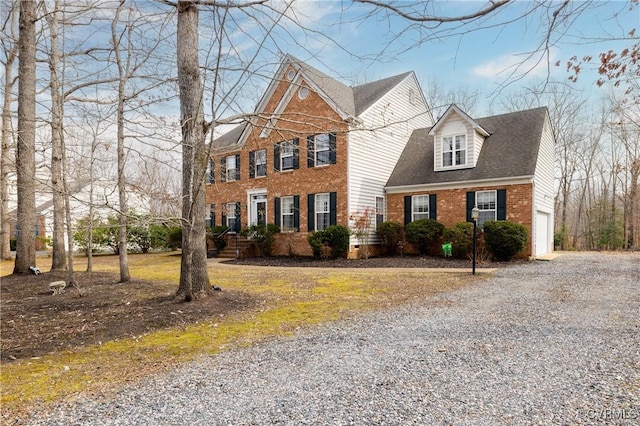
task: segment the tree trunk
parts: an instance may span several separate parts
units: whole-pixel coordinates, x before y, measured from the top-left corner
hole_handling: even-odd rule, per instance
[[[0,258],[5,260],[11,258],[10,242],[12,227],[12,223],[9,217],[8,196],[8,176],[12,168],[10,158],[13,144],[12,137],[11,109],[13,88],[13,66],[17,53],[18,45],[14,42],[6,53],[6,58],[4,74],[4,92],[2,114],[1,155],[0,198],[1,202],[0,207]],[[16,14],[12,9],[11,14],[11,27],[13,30]]]
[[[117,161],[118,173],[117,178],[119,202],[118,252],[119,259],[120,281],[121,283],[130,281],[130,274],[128,264],[127,241],[127,205],[126,192],[124,132],[124,111],[126,96],[125,92],[126,72],[121,60],[119,43],[115,29],[117,19],[121,8],[125,1],[121,1],[116,17],[112,23],[112,40],[119,76],[118,92],[117,115]]]
[[[206,236],[204,224],[204,167],[202,159],[204,156],[205,128],[202,103],[203,97],[198,58],[198,5],[191,1],[178,1],[177,40],[177,53],[178,81],[180,93],[183,167],[182,246],[181,276],[177,296],[189,301],[201,294],[210,293],[210,286],[206,264]]]
[[[58,48],[58,17],[60,9],[59,0],[54,2],[54,10],[46,15],[47,22],[49,27],[51,48],[49,57],[50,79],[50,85],[52,101],[52,116],[51,120],[52,140],[51,163],[51,175],[53,210],[53,224],[52,241],[53,245],[51,271],[66,270],[66,255],[64,243],[64,224],[65,220],[64,199],[62,176],[62,153],[64,149],[63,130],[63,102],[58,71],[60,62],[60,56]]]
[[[25,274],[30,272],[29,267],[35,264],[36,259],[35,244],[35,224],[36,220],[35,199],[35,125],[36,76],[35,61],[36,34],[35,30],[36,14],[36,5],[34,1],[24,0],[20,2],[19,35],[19,75],[18,114],[17,175],[17,190],[18,194],[17,219],[18,236],[14,274]]]

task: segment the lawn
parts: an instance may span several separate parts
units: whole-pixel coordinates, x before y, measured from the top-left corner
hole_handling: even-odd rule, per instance
[[[35,407],[39,409],[82,393],[107,395],[130,383],[173,368],[181,363],[296,332],[338,319],[353,318],[373,309],[384,309],[419,300],[469,284],[483,278],[465,273],[437,273],[411,269],[396,271],[362,268],[355,270],[313,268],[289,270],[284,268],[235,266],[224,266],[212,261],[209,265],[211,281],[224,290],[190,303],[176,303],[173,298],[179,279],[180,257],[174,253],[129,255],[132,282],[118,284],[118,256],[99,256],[94,258],[94,273],[78,272],[79,290],[71,289],[54,297],[48,289],[48,282],[65,278],[65,274],[46,273],[50,259],[38,258],[38,266],[45,272],[39,276],[11,276],[12,262],[1,263],[1,385],[2,418],[7,421]],[[86,259],[78,258],[74,270],[86,269]]]

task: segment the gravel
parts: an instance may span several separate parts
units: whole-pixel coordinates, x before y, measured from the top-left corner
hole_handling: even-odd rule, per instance
[[[264,425],[275,424],[298,425],[494,425],[515,424],[552,425],[599,424],[640,424],[640,254],[569,253],[549,262],[529,262],[497,270],[492,277],[477,284],[412,305],[333,323],[304,333],[199,360],[126,389],[111,398],[83,398],[40,417],[31,418],[27,424],[60,425]]]

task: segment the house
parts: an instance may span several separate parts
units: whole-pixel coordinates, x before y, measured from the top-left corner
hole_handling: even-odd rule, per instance
[[[308,234],[334,224],[349,226],[349,216],[356,212],[375,211],[377,223],[385,220],[385,185],[414,130],[433,125],[424,97],[414,72],[408,72],[353,87],[348,86],[287,54],[248,122],[239,125],[214,141],[207,174],[207,202],[211,209],[207,221],[208,226],[221,225],[237,230],[256,224],[277,224],[282,231],[276,236],[275,255],[311,255],[311,250],[306,238]],[[350,253],[354,255],[358,241],[352,237]]]
[[[553,251],[554,197],[554,137],[546,107],[476,119],[470,117],[456,106],[452,104],[433,127],[414,131],[386,185],[388,220],[406,223],[421,218],[433,218],[449,227],[459,222],[471,221],[471,210],[475,205],[479,210],[478,226],[489,220],[507,220],[523,224],[529,231],[529,239],[524,256],[539,256]]]
[[[405,223],[422,218],[434,218],[448,227],[470,219],[471,209],[476,205],[480,211],[479,226],[488,220],[511,220],[525,225],[530,230],[530,240],[523,255],[541,255],[553,250],[554,164],[554,139],[546,107],[476,119],[452,104],[435,124],[431,120],[423,94],[412,71],[351,88],[287,54],[248,122],[239,125],[214,141],[207,174],[207,202],[210,207],[208,226],[221,225],[236,231],[255,224],[277,224],[280,228],[274,249],[276,255],[311,255],[307,234],[334,224],[352,226],[351,218],[365,212],[374,212],[370,242],[376,244],[375,226],[385,220]],[[360,241],[351,237],[349,257],[357,256]]]

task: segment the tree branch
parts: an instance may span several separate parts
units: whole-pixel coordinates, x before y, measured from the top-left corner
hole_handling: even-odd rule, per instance
[[[512,1],[508,0],[491,1],[487,7],[470,14],[452,17],[417,15],[412,15],[403,11],[399,8],[376,0],[352,0],[358,3],[370,4],[378,8],[387,9],[408,20],[416,22],[435,22],[439,23],[456,22],[464,21],[474,19],[488,14]]]

